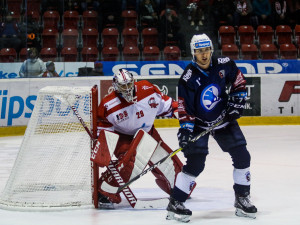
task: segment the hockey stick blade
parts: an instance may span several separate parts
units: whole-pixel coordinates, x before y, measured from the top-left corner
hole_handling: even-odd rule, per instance
[[[129,185],[140,178],[160,165],[167,160],[167,159],[172,157],[182,150],[184,148],[178,148],[160,160],[149,167],[141,173],[136,176],[126,183],[119,187],[118,188],[116,193],[118,193],[120,192]],[[190,140],[189,143],[192,143],[196,141],[210,132],[222,123],[223,123],[223,120],[220,121],[207,129],[199,134]]]

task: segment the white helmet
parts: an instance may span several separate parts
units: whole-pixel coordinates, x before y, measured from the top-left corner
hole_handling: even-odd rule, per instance
[[[118,92],[128,103],[133,102],[134,98],[134,80],[133,76],[130,72],[125,69],[119,69],[117,73],[114,74],[112,84],[116,92]]]
[[[206,47],[210,47],[211,49],[211,53],[212,55],[214,48],[213,50],[213,45],[211,39],[205,34],[201,34],[199,35],[194,35],[192,38],[190,43],[191,53],[194,60],[194,53],[195,49],[205,48]]]

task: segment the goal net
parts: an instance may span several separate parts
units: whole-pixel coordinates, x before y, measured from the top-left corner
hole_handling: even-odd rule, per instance
[[[91,112],[93,91],[92,87],[72,87],[48,86],[40,90],[17,157],[3,192],[0,197],[0,207],[12,209],[57,209],[61,207],[92,207],[93,199],[93,165],[90,160],[91,150],[91,139],[70,106],[76,107],[78,113],[88,127],[91,128],[93,121]]]

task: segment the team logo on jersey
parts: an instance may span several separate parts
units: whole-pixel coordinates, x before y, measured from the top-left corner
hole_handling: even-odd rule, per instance
[[[157,108],[158,104],[158,102],[157,104],[154,97],[151,97],[148,102],[148,104],[149,104],[151,108]]]
[[[116,114],[116,122],[117,124],[130,118],[129,117],[129,116],[127,111],[125,110],[122,112],[118,112],[120,113]]]
[[[221,70],[220,72],[219,70],[219,75],[221,79],[224,78],[225,74],[225,70]]]
[[[201,95],[201,105],[208,111],[212,110],[218,103],[221,100],[219,96],[220,92],[220,88],[216,85],[214,84],[210,84],[212,85],[207,86],[204,90]]]

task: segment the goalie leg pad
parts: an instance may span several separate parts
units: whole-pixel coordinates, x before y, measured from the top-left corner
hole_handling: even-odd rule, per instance
[[[91,161],[95,162],[99,166],[101,167],[108,166],[111,160],[111,156],[112,156],[115,150],[119,137],[119,135],[109,131],[101,130],[95,146],[91,155]]]
[[[149,134],[142,130],[139,130],[136,134],[130,146],[130,150],[129,151],[135,152],[135,155],[129,156],[125,155],[125,156],[123,161],[125,166],[128,160],[129,162],[128,158],[134,163],[132,171],[129,173],[130,175],[129,179],[123,179],[127,181],[124,182],[126,182],[139,174],[144,170],[157,146],[158,142],[152,138]]]
[[[119,193],[111,193],[107,192],[105,187],[106,185],[110,185],[116,187],[118,187],[118,183],[115,180],[113,176],[108,169],[107,171],[103,172],[99,180],[98,185],[98,190],[103,196],[107,197],[107,199],[113,203],[117,203],[117,204],[121,202],[121,198]]]
[[[142,172],[146,166],[152,155],[158,143],[148,134],[142,130],[139,130],[135,136],[128,149],[128,143],[122,135],[120,135],[120,140],[117,146],[117,154],[115,153],[116,156],[119,156],[118,161],[113,163],[117,169],[118,169],[119,173],[122,178],[124,182],[126,182]],[[116,203],[120,202],[120,196],[106,191],[105,187],[109,185],[111,186],[118,187],[118,183],[113,179],[113,176],[108,170],[101,175],[99,183],[99,192],[109,198],[112,202]],[[123,152],[126,146],[127,152]]]
[[[170,194],[171,190],[174,186],[177,175],[182,169],[183,165],[179,159],[176,155],[171,158],[169,158],[162,164],[161,164],[156,168],[152,171],[153,175],[157,178],[156,181],[157,185],[164,191],[169,194]],[[173,151],[163,142],[161,142],[161,143],[157,148],[154,153],[149,163],[150,165],[155,163],[161,159],[169,154],[169,153]]]

